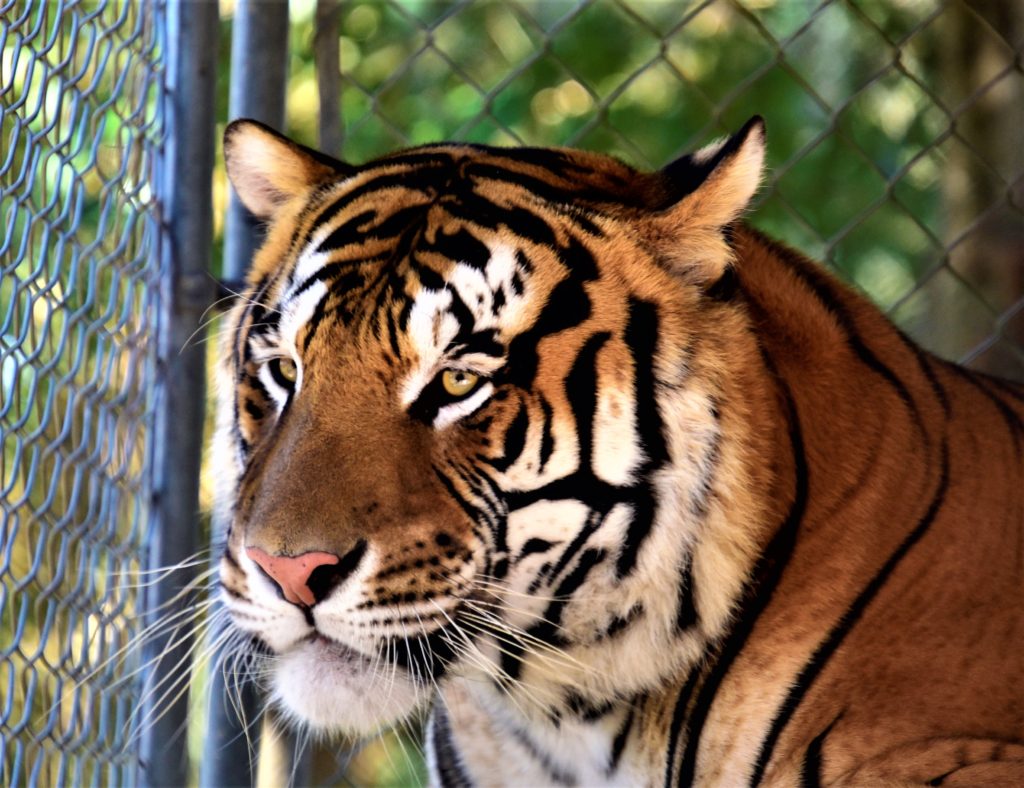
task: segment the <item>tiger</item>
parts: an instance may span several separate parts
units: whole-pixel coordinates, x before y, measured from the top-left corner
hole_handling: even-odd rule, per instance
[[[224,132],[225,167],[239,200],[266,229],[242,294],[229,313],[221,347],[214,466],[219,476],[215,516],[225,540],[217,584],[236,631],[265,663],[267,701],[291,724],[321,733],[366,737],[420,718],[429,780],[437,786],[1024,785],[1024,387],[947,362],[917,346],[859,292],[743,220],[765,170],[766,124],[757,116],[735,133],[650,172],[591,151],[443,143],[408,148],[357,167],[304,146],[253,120],[235,120]]]

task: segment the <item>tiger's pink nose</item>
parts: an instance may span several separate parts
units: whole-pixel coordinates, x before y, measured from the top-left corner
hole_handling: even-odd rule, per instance
[[[307,552],[297,556],[274,556],[257,547],[246,547],[246,554],[268,574],[280,588],[286,600],[296,605],[312,607],[327,594],[317,595],[311,587],[310,581],[315,570],[321,567],[339,564],[341,560],[338,556],[331,553],[316,551]]]

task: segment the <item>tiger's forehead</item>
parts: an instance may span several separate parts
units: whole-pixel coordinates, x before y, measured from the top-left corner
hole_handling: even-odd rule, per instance
[[[417,148],[381,159],[321,188],[291,216],[276,221],[260,257],[270,302],[279,310],[278,342],[301,355],[317,335],[339,327],[346,338],[373,336],[369,345],[386,348],[394,358],[437,358],[454,344],[487,332],[496,340],[513,336],[533,317],[558,281],[577,270],[594,268],[591,248],[602,240],[601,221],[651,201],[657,190],[649,177],[608,156],[550,149],[503,149],[458,145]]]
[[[594,204],[651,205],[651,200],[664,197],[664,183],[656,174],[641,172],[612,156],[565,148],[504,148],[482,145],[443,143],[423,146],[393,153],[362,166],[342,184],[344,190],[357,189],[363,185],[375,190],[377,178],[400,173],[406,176],[405,185],[438,197],[455,194],[470,184],[475,188],[518,186],[533,192],[539,197],[552,202],[567,200]]]
[[[434,231],[415,221],[393,237],[383,238],[374,232],[381,223],[368,219],[364,239],[350,243],[344,250],[323,249],[325,241],[351,220],[340,214],[338,224],[326,226],[304,246],[289,269],[278,276],[270,302],[274,304],[276,328],[268,338],[273,345],[301,357],[317,337],[344,337],[345,343],[378,349],[401,361],[436,360],[457,346],[462,350],[489,345],[493,351],[503,334],[516,334],[522,322],[534,264],[526,252],[493,233],[458,222],[445,221]]]

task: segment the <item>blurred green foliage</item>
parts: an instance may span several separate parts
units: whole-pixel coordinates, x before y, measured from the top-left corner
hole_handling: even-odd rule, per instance
[[[962,357],[988,338],[1005,302],[1002,286],[947,263],[947,246],[960,240],[948,222],[952,192],[946,174],[973,144],[985,151],[986,143],[951,132],[973,113],[972,97],[949,80],[940,55],[965,37],[984,42],[987,57],[968,88],[989,92],[1009,87],[1022,97],[1018,55],[986,18],[962,1],[820,2],[813,0],[713,0],[704,3],[643,0],[448,2],[433,0],[339,3],[334,31],[340,53],[335,86],[340,95],[341,155],[356,164],[400,147],[449,138],[492,144],[569,145],[610,153],[641,167],[656,167],[740,126],[755,113],[767,118],[770,173],[752,222],[840,271],[927,346],[946,357]],[[288,134],[316,147],[319,103],[314,55],[316,0],[293,0],[288,71]],[[952,298],[960,329],[934,332],[932,313]],[[222,74],[228,74],[230,17],[225,18]],[[990,189],[995,197],[1005,192],[1013,171]],[[994,159],[991,169],[1009,169]]]
[[[583,5],[545,2],[452,4],[439,2],[345,3],[339,19],[343,155],[358,163],[399,146],[450,138],[496,144],[570,145],[611,153],[642,167],[656,167],[761,113],[769,128],[772,187],[754,221],[818,257],[826,257],[885,306],[904,295],[935,258],[942,242],[927,230],[939,222],[941,153],[905,165],[945,132],[949,120],[905,71],[929,76],[942,27],[933,21],[900,46],[898,66],[892,43],[921,21],[932,4],[919,2],[875,4],[871,18],[852,5],[832,4],[820,9],[802,2],[763,0],[747,8],[737,3],[598,2]],[[312,3],[294,4],[289,99],[289,133],[316,144],[317,97],[312,58]],[[845,230],[867,208],[873,208],[870,232]]]

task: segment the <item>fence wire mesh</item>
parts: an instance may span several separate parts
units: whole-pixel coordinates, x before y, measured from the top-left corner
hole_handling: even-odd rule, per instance
[[[125,0],[97,2],[0,0],[0,367],[0,435],[0,756],[0,785],[129,784],[136,780],[137,754],[138,661],[131,646],[140,613],[134,576],[143,562],[149,499],[150,406],[154,392],[158,221],[151,177],[163,133],[159,105],[163,44],[155,4]]]
[[[884,3],[855,0],[716,0],[676,3],[641,0],[579,0],[575,2],[319,2],[292,3],[298,19],[289,109],[293,130],[310,135],[316,123],[323,146],[358,161],[394,147],[448,137],[501,144],[566,144],[614,153],[641,166],[660,166],[679,154],[738,127],[755,112],[767,117],[770,176],[753,222],[832,266],[869,295],[926,347],[992,372],[1024,379],[1024,71],[1024,6],[1000,0],[896,0]]]

